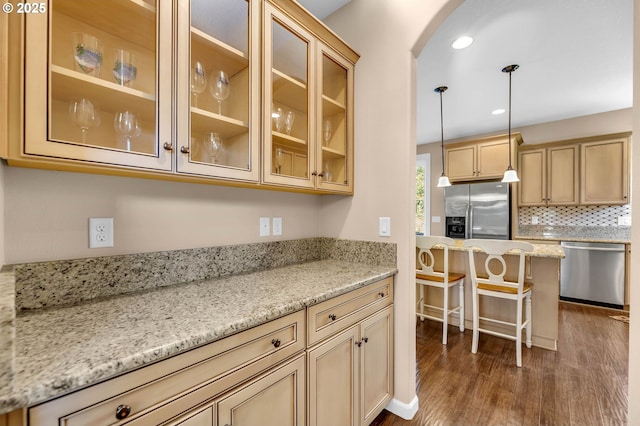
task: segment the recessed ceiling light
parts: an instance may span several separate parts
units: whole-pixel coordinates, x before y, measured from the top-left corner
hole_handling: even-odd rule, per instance
[[[455,49],[463,49],[469,46],[473,43],[473,38],[469,36],[462,36],[457,39],[453,42],[451,46]]]
[[[492,112],[493,115],[497,115],[502,114],[506,112],[505,109],[500,109],[502,108],[498,109],[497,109],[493,111]]]

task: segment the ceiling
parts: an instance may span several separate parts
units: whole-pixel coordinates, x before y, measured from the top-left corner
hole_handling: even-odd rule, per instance
[[[430,39],[419,56],[417,68],[417,144],[440,141],[439,95],[432,90],[444,84],[450,88],[443,94],[444,126],[445,140],[507,130],[509,114],[491,115],[492,110],[508,107],[508,74],[500,72],[505,65],[517,64],[521,67],[512,74],[512,128],[632,107],[632,84],[633,0],[465,0],[448,18]],[[349,0],[298,0],[301,4],[321,19],[346,4]],[[462,50],[454,50],[449,46],[460,35],[470,35],[475,39],[471,46]]]

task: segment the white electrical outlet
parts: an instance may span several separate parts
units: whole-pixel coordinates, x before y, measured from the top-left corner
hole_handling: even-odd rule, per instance
[[[113,218],[89,218],[89,248],[93,248],[114,247],[114,239],[113,235],[114,229],[113,222]]]
[[[379,236],[385,237],[389,237],[390,235],[390,217],[380,217],[379,220]]]
[[[538,216],[532,216],[531,219],[531,223],[535,225],[538,224],[539,224],[539,220]]]
[[[260,236],[269,236],[270,234],[270,218],[268,217],[260,217],[260,223],[259,221],[260,226],[259,233]]]
[[[272,220],[272,226],[273,234],[274,236],[278,236],[282,235],[283,230],[282,229],[283,224],[282,219],[282,217],[273,217]]]
[[[631,226],[631,216],[619,216],[618,219],[618,225],[621,226]]]

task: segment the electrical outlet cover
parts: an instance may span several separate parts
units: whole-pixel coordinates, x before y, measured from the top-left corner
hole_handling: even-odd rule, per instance
[[[259,221],[260,226],[259,233],[260,236],[269,236],[270,234],[270,218],[268,217],[260,217],[260,223]]]
[[[114,247],[114,241],[113,232],[114,234],[113,218],[89,218],[89,248],[95,248]]]

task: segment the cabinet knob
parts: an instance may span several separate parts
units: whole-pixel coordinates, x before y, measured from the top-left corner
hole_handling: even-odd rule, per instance
[[[329,314],[329,319],[330,317],[331,321],[335,321],[337,317],[336,316],[335,314]]]
[[[116,409],[116,413],[115,415],[118,420],[121,420],[126,418],[131,412],[131,407],[127,405],[119,405]]]
[[[181,146],[180,151],[183,153],[188,154],[190,152],[189,147],[185,146]]]
[[[317,176],[317,172],[315,171],[310,174],[313,176]]]
[[[361,347],[362,345],[362,341],[356,341],[355,344],[356,346]]]
[[[322,172],[321,172],[317,174],[317,176],[322,177],[324,177],[324,173]]]
[[[272,343],[275,348],[278,348],[281,344],[281,343],[280,339],[272,339],[271,343]]]
[[[368,341],[368,338],[367,337],[363,337],[362,341],[365,343],[369,342]]]
[[[173,147],[171,143],[167,142],[166,141],[163,145],[164,149],[169,151],[173,151]]]
[[[385,297],[385,293],[383,292],[379,292],[378,294],[381,298],[384,297]]]

